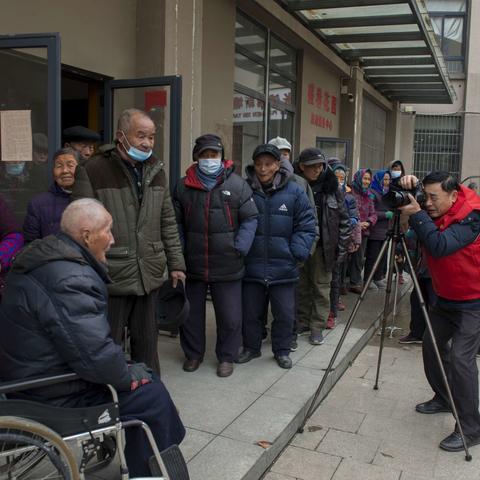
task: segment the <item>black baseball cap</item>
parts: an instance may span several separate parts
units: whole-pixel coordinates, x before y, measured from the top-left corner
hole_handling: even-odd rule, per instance
[[[222,141],[220,137],[214,134],[206,134],[197,138],[194,145],[192,154],[194,160],[197,160],[199,156],[203,151],[208,150],[212,150],[222,152],[222,159],[223,157],[224,147]]]
[[[320,150],[316,148],[312,147],[311,148],[307,148],[302,151],[299,156],[298,162],[308,166],[308,165],[312,165],[320,163],[327,164],[326,158]]]
[[[252,159],[254,162],[256,158],[261,155],[269,155],[273,157],[276,161],[280,161],[281,157],[281,155],[280,151],[275,145],[269,144],[262,144],[258,146],[257,146],[254,151],[252,155]]]

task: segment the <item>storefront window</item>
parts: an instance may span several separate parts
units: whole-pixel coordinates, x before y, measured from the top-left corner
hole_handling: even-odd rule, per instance
[[[257,145],[277,136],[285,137],[293,144],[295,104],[296,96],[296,52],[272,34],[269,30],[258,25],[242,14],[238,12],[236,26],[235,81],[233,111],[234,134],[233,139],[233,156],[238,172],[243,172],[246,165],[250,163],[253,150]]]
[[[442,50],[447,66],[449,73],[464,73],[465,45],[466,5],[466,0],[427,0],[427,6],[432,22],[432,26],[437,38],[438,43]]]
[[[27,51],[23,49],[8,49],[0,50],[0,70],[9,74],[0,76],[0,83],[2,94],[0,102],[1,147],[0,154],[0,193],[10,205],[20,225],[22,224],[28,202],[35,194],[48,188],[49,177],[48,156],[48,109],[47,48],[32,48]]]

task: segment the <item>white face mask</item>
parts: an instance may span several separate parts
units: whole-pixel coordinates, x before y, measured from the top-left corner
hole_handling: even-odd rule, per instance
[[[391,178],[394,179],[400,178],[402,173],[401,171],[391,171]]]
[[[217,157],[219,158],[210,158],[204,159],[200,158],[198,161],[198,165],[199,169],[203,171],[205,174],[209,175],[213,175],[217,173],[218,173],[222,166],[221,157]]]

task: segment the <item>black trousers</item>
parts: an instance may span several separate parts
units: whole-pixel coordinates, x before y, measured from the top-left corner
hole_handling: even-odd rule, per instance
[[[417,338],[423,338],[426,326],[425,320],[421,308],[419,299],[415,289],[413,289],[410,295],[411,316],[410,327],[410,333]],[[436,304],[437,297],[433,289],[433,286],[431,278],[419,277],[418,280],[421,292],[424,298],[428,311]]]
[[[244,348],[254,352],[260,352],[262,343],[263,313],[270,300],[273,319],[271,329],[272,351],[277,356],[290,354],[290,350],[295,320],[295,297],[296,283],[292,282],[288,283],[268,286],[255,282],[244,282],[242,295],[243,299],[243,344]]]
[[[129,327],[130,335],[131,355],[133,362],[144,362],[158,374],[160,374],[160,366],[158,356],[158,348],[157,344],[158,336],[158,331],[155,318],[156,299],[158,290],[154,290],[148,294],[141,296],[109,296],[108,315],[112,336],[115,342],[121,345],[123,340],[125,327]]]
[[[183,351],[188,359],[203,359],[206,346],[206,299],[207,287],[209,286],[214,308],[217,328],[216,355],[219,362],[234,362],[237,358],[241,343],[242,307],[242,281],[221,282],[207,283],[202,281],[186,280],[186,293],[190,303],[190,314],[188,320],[180,327],[180,340]]]
[[[381,250],[381,248],[384,242],[381,240],[374,240],[369,238],[367,242],[365,254],[365,261],[363,279],[364,277],[364,283],[366,282],[373,268],[375,262]],[[387,256],[387,252],[385,252],[381,262],[374,275],[373,280],[377,281],[381,280],[384,276],[384,272],[386,269]]]
[[[124,421],[136,419],[144,421],[150,428],[160,452],[172,445],[179,445],[185,436],[185,430],[176,408],[167,390],[158,377],[154,377],[154,382],[142,386],[131,392],[119,392],[119,401],[120,419]],[[131,477],[151,477],[148,465],[148,460],[153,454],[145,434],[141,428],[126,428],[125,433],[126,446],[125,455]],[[99,386],[81,395],[72,397],[71,402],[66,406],[73,407],[90,406],[105,403],[111,403],[111,394]]]
[[[480,436],[479,392],[478,381],[478,371],[476,361],[476,355],[480,346],[480,311],[470,311],[448,308],[438,303],[431,309],[430,316],[433,330],[442,359],[464,434],[470,436]],[[448,398],[434,352],[431,337],[426,329],[423,342],[423,356],[425,373],[428,381],[438,399],[448,405]]]

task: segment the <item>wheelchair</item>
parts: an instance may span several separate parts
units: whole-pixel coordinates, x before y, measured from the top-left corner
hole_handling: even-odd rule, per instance
[[[41,480],[45,479],[88,480],[88,476],[112,463],[118,454],[119,465],[119,474],[114,477],[126,480],[130,479],[124,453],[124,429],[132,427],[142,428],[153,451],[149,466],[153,477],[159,480],[190,480],[185,460],[178,446],[174,445],[160,453],[148,425],[138,420],[120,421],[119,406],[117,391],[111,386],[107,385],[113,398],[111,403],[79,408],[61,408],[33,401],[5,398],[5,394],[24,391],[70,381],[80,378],[74,372],[60,375],[31,379],[27,379],[0,384],[0,480]]]

